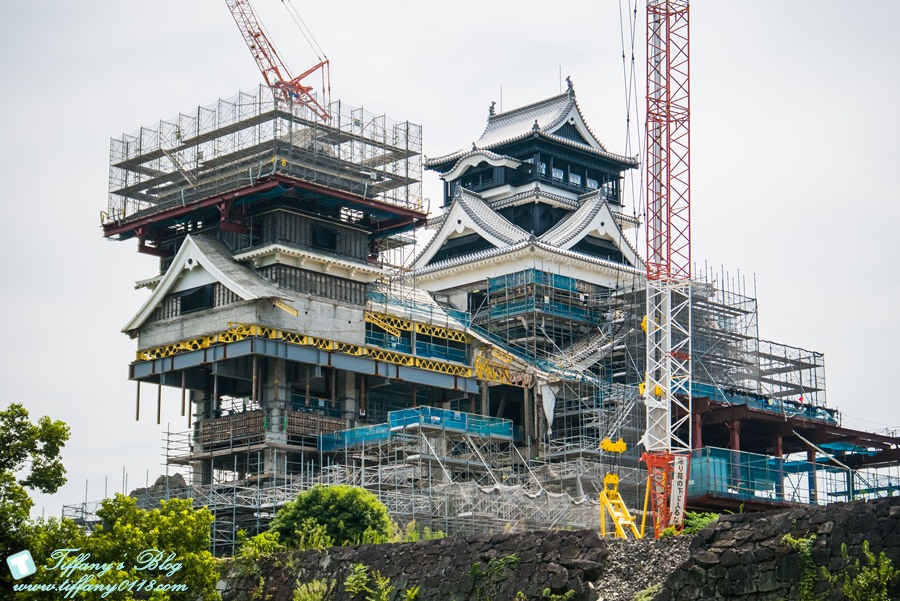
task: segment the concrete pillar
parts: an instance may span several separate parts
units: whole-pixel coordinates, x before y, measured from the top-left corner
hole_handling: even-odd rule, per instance
[[[809,448],[811,449],[807,449],[807,461],[810,465],[809,466],[808,479],[809,499],[810,504],[817,504],[818,499],[817,482],[816,457],[816,450]]]
[[[480,391],[481,401],[480,414],[484,416],[490,416],[490,400],[488,383],[483,380],[480,383]]]
[[[356,423],[359,411],[359,388],[356,374],[352,372],[336,371],[337,398],[343,417],[347,422],[348,427],[353,427]]]
[[[532,398],[532,390],[529,388],[523,388],[523,424],[525,444],[530,447],[533,441],[534,427],[534,414]]]
[[[268,369],[266,371],[263,387],[263,399],[261,405],[266,415],[266,439],[286,443],[286,429],[284,425],[290,393],[287,380],[286,359],[270,359],[266,361]]]
[[[286,464],[285,466],[286,452],[282,449],[268,447],[262,450],[263,456],[263,461],[262,472],[260,476],[263,482],[271,482],[274,484],[282,483],[286,477]]]
[[[194,436],[191,444],[193,453],[203,453],[203,441],[200,435],[202,431],[201,421],[206,420],[211,412],[212,400],[204,391],[190,390],[190,408],[194,413]],[[191,462],[192,483],[196,485],[208,485],[212,483],[212,470],[210,460],[199,459]]]

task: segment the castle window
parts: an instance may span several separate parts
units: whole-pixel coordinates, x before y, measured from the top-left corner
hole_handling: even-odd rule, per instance
[[[589,177],[586,180],[587,188],[591,190],[596,190],[599,186],[598,181]]]
[[[558,168],[554,167],[552,170],[552,178],[554,179],[563,180],[564,178],[564,173],[563,169]]]
[[[569,183],[579,186],[581,186],[582,179],[581,175],[574,173],[570,173],[569,176]]]
[[[337,235],[334,229],[325,226],[314,222],[312,225],[312,246],[326,250],[335,251],[337,250]]]
[[[214,303],[213,290],[215,284],[208,284],[206,285],[179,293],[181,298],[180,308],[181,314],[185,314],[206,309],[212,308]]]

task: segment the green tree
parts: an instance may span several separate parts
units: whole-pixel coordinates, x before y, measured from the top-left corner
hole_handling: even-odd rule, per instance
[[[33,505],[28,489],[54,494],[65,482],[65,471],[60,458],[60,452],[70,434],[69,426],[60,421],[52,421],[48,416],[41,417],[35,424],[30,420],[28,411],[20,404],[13,403],[0,413],[0,556],[4,557],[27,548],[27,540],[30,529],[30,512]],[[3,570],[0,579],[0,590],[11,588],[12,581],[8,570]]]
[[[268,530],[279,533],[281,542],[290,547],[296,547],[304,538],[306,530],[315,522],[325,527],[324,534],[338,545],[386,541],[392,532],[393,526],[385,507],[374,494],[361,488],[344,485],[317,486],[297,496],[295,500],[287,503],[276,515]]]
[[[65,570],[67,562],[82,555],[84,563],[107,565],[108,569],[76,570],[68,574],[69,581],[76,581],[85,574],[94,575],[90,583],[111,588],[80,594],[79,598],[118,601],[144,600],[163,601],[182,599],[213,601],[221,598],[214,588],[218,578],[215,561],[208,549],[213,515],[205,508],[195,511],[190,500],[176,499],[161,502],[158,508],[151,510],[137,509],[136,499],[117,494],[115,498],[106,499],[97,513],[103,523],[88,535],[69,520],[36,522],[30,533],[32,555],[41,567],[26,582],[31,585],[64,582],[68,576]],[[48,599],[46,591],[19,591],[17,599]],[[60,555],[60,549],[71,549]],[[123,583],[136,583],[130,588]]]

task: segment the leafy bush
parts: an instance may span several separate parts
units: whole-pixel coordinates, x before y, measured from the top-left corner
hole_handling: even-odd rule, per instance
[[[709,512],[699,512],[687,511],[685,515],[685,521],[682,533],[692,535],[698,533],[710,524],[718,520],[720,514]]]
[[[285,550],[285,546],[279,543],[279,534],[267,531],[247,539],[245,530],[239,530],[237,534],[235,560],[234,565],[239,575],[246,576],[256,573],[258,569],[257,562],[263,557]]]
[[[276,515],[270,527],[270,532],[279,533],[281,540],[288,547],[297,547],[305,536],[305,529],[315,523],[324,526],[324,532],[316,533],[316,537],[328,536],[334,544],[343,545],[367,542],[386,542],[392,531],[392,523],[385,507],[374,494],[361,488],[343,485],[329,486],[316,486],[300,495],[293,501],[287,503]]]
[[[296,546],[300,549],[320,549],[334,546],[334,541],[327,533],[327,529],[325,525],[317,522],[314,518],[305,518],[296,533]]]
[[[889,601],[889,595],[888,590],[893,581],[900,575],[900,571],[893,567],[892,561],[882,552],[877,556],[870,550],[868,541],[863,541],[862,550],[866,565],[862,565],[859,557],[851,563],[849,557],[846,544],[841,545],[841,554],[846,564],[845,568],[836,574],[832,574],[823,568],[823,576],[834,587],[840,588],[845,598],[851,601]]]
[[[666,528],[660,533],[660,537],[665,537],[678,536],[682,534],[694,535],[719,518],[719,514],[708,512],[699,512],[687,511],[685,514],[685,521],[682,530],[679,531],[675,526],[670,526]]]
[[[307,583],[299,584],[295,590],[292,597],[292,601],[324,601],[331,595],[334,584],[334,581],[327,581],[323,579],[318,579]]]
[[[345,591],[358,598],[365,593],[365,601],[388,601],[393,588],[389,579],[376,570],[370,573],[369,567],[362,564],[355,564],[351,566],[351,572],[344,581],[344,585]],[[418,596],[418,588],[416,586],[415,595]],[[372,585],[370,588],[370,581]]]
[[[159,587],[177,586],[189,591],[192,601],[213,601],[221,599],[215,588],[218,578],[215,559],[208,550],[213,515],[207,508],[194,509],[191,500],[173,499],[161,502],[158,508],[150,510],[137,508],[136,499],[118,494],[113,498],[105,499],[97,513],[103,522],[88,536],[70,520],[37,521],[31,532],[31,550],[37,563],[52,567],[60,560],[52,556],[54,549],[71,549],[69,556],[73,561],[81,553],[88,554],[87,563],[110,564],[110,570],[95,573],[91,583],[109,588],[88,598],[110,601],[130,601],[136,598],[150,598],[156,601],[185,598],[183,591],[175,590],[166,591]],[[39,569],[28,581],[32,584],[58,583],[63,580],[59,570]],[[140,592],[115,588],[123,581],[145,582],[150,587]],[[17,599],[43,600],[49,598],[46,592],[18,592]]]

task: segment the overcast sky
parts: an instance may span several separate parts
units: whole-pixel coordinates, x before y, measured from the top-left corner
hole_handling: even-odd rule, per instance
[[[134,422],[134,384],[126,380],[136,343],[119,332],[148,294],[133,290],[133,281],[153,275],[157,260],[136,253],[136,242],[108,242],[101,237],[98,212],[106,208],[109,139],[255,86],[262,80],[222,0],[132,2],[91,0],[64,2],[0,0],[0,169],[3,211],[0,229],[5,324],[0,365],[0,407],[20,401],[36,416],[48,414],[73,426],[64,454],[70,481],[55,497],[38,496],[37,512],[58,515],[63,503],[90,499],[122,489],[123,466],[129,475],[129,490],[162,473],[162,440],[167,420],[179,431],[185,429],[176,392],[165,395],[163,426],[156,425],[152,390],[145,388],[142,421]],[[846,426],[877,430],[900,426],[893,396],[900,323],[897,243],[900,88],[899,2],[731,1],[694,1],[691,18],[693,255],[695,260],[758,278],[761,337],[825,353],[829,404],[840,408]],[[410,2],[362,2],[309,3],[294,1],[331,60],[333,97],[424,126],[424,153],[435,156],[469,146],[481,134],[492,99],[506,110],[559,93],[559,74],[572,75],[581,107],[595,133],[612,152],[625,153],[626,115],[618,2]],[[316,61],[278,0],[254,0],[286,62],[298,73]],[[426,195],[439,202],[440,187],[426,176]],[[643,59],[642,28],[638,34],[638,66]]]

